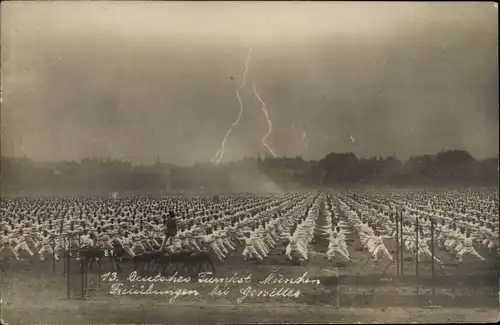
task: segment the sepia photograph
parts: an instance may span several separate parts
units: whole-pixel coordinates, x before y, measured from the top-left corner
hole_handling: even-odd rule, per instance
[[[166,324],[409,323],[499,322],[500,308],[499,122],[498,2],[190,1],[5,1],[1,2],[0,183],[0,325],[55,324]]]

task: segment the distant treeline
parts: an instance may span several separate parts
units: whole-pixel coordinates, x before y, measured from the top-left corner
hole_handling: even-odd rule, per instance
[[[29,195],[35,193],[45,195],[69,194],[74,195],[107,195],[111,192],[128,193],[169,193],[181,191],[221,191],[244,190],[251,184],[262,182],[271,182],[282,187],[293,186],[326,186],[366,184],[375,185],[423,186],[444,185],[467,185],[489,186],[498,184],[498,157],[481,160],[474,159],[468,152],[459,150],[441,151],[434,155],[424,155],[412,157],[405,161],[401,161],[394,157],[357,158],[353,153],[330,153],[319,161],[305,161],[301,157],[289,158],[246,158],[234,163],[214,165],[202,164],[186,167],[157,163],[150,165],[135,166],[129,162],[112,159],[96,158],[53,163],[39,163],[26,158],[1,157],[1,186],[3,195]]]
[[[423,155],[410,157],[407,161],[403,162],[393,157],[379,157],[367,159],[359,159],[352,153],[335,154],[331,153],[319,162],[319,168],[325,173],[323,179],[324,184],[333,184],[337,182],[360,182],[388,184],[429,185],[450,184],[448,185],[461,184],[494,185],[498,184],[498,174],[499,162],[498,157],[481,160],[474,159],[468,152],[460,150],[441,151],[434,155]]]

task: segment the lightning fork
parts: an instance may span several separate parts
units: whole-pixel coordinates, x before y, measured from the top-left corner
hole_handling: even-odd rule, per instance
[[[262,143],[275,158],[277,157],[277,156],[267,143],[268,138],[272,132],[272,123],[269,117],[265,102],[262,100],[256,89],[255,84],[253,84],[253,89],[256,96],[261,103],[262,105],[262,110],[265,116],[268,123],[269,127],[267,134],[262,138]]]
[[[243,111],[244,106],[240,96],[239,92],[246,84],[246,78],[248,71],[249,62],[252,49],[249,49],[247,56],[247,59],[245,65],[245,70],[243,76],[243,81],[239,88],[235,91],[238,101],[240,105],[240,110],[237,118],[235,122],[233,122],[226,133],[226,134],[219,149],[211,160],[211,162],[215,162],[217,165],[222,160],[224,155],[225,149],[225,145],[231,132],[233,128],[239,124]]]

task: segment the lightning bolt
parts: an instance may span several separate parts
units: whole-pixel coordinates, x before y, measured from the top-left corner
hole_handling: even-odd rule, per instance
[[[253,89],[256,96],[261,103],[262,105],[262,110],[265,116],[268,123],[269,127],[267,134],[262,138],[262,143],[275,158],[277,157],[277,156],[269,146],[267,143],[268,138],[272,132],[272,123],[269,118],[268,113],[266,106],[264,102],[261,98],[256,89],[255,84],[253,84]]]
[[[211,160],[212,164],[214,161],[217,165],[223,158],[225,150],[225,145],[230,134],[233,128],[239,124],[243,111],[243,103],[239,94],[239,91],[245,86],[246,82],[246,76],[248,72],[248,67],[251,53],[252,49],[249,49],[247,56],[247,59],[245,65],[245,70],[243,76],[243,81],[239,88],[235,91],[238,101],[240,105],[240,110],[236,121],[232,123],[225,136],[219,149]]]

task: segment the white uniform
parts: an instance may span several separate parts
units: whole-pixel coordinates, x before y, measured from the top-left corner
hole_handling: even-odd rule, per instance
[[[2,235],[0,238],[0,253],[5,249],[11,253],[17,259],[15,260],[20,260],[18,253],[15,251],[12,245],[12,239],[10,234],[6,234],[8,235]]]
[[[432,254],[429,248],[428,241],[432,239],[429,238],[419,238],[417,259],[419,260],[419,259],[421,255],[425,255],[431,258],[432,258]],[[434,260],[441,264],[441,263],[440,259],[435,256],[434,255]]]
[[[132,250],[131,248],[132,246],[131,240],[127,236],[126,238],[125,236],[120,239],[121,241],[122,247],[126,253],[133,257],[135,256],[135,254]]]
[[[17,237],[18,243],[15,247],[14,250],[19,253],[20,248],[21,249],[25,251],[31,256],[35,255],[34,254],[28,246],[26,242],[26,238],[24,234],[21,234]]]
[[[242,253],[243,256],[246,261],[248,259],[246,258],[250,258],[254,257],[260,260],[263,260],[262,256],[258,253],[256,249],[255,250],[254,242],[253,238],[250,236],[251,237],[244,238],[245,247]]]
[[[81,248],[92,247],[94,246],[94,242],[90,237],[89,235],[82,235],[80,238],[80,242]]]
[[[331,260],[333,256],[334,258],[336,253],[338,253],[345,258],[350,261],[350,258],[348,253],[346,249],[344,240],[337,235],[338,236],[334,236],[333,233],[330,238],[329,249],[327,252],[327,256],[329,260]]]
[[[210,249],[211,249],[214,254],[216,254],[217,258],[222,261],[224,260],[224,255],[217,245],[213,234],[208,234],[203,236],[202,235],[203,241]]]
[[[46,236],[42,236],[41,245],[41,247],[38,253],[39,255],[41,260],[44,260],[44,253],[47,252],[54,255],[54,257],[57,261],[59,259],[57,254],[55,254],[51,246],[50,245],[50,236],[47,234]]]
[[[296,232],[289,238],[290,243],[288,245],[285,253],[288,259],[292,261],[292,253],[295,253],[300,261],[304,261],[307,260],[307,253],[304,249],[301,239],[299,238],[299,234],[300,233]]]
[[[464,254],[470,254],[480,259],[484,262],[485,260],[482,256],[477,253],[473,246],[473,237],[468,237],[463,240],[463,245],[462,249],[458,252],[459,262],[462,263]]]
[[[378,256],[380,252],[384,255],[392,262],[393,258],[387,249],[383,241],[384,238],[390,238],[390,236],[371,236],[369,237],[373,240],[374,248],[372,252],[372,256],[376,262],[378,260]]]

